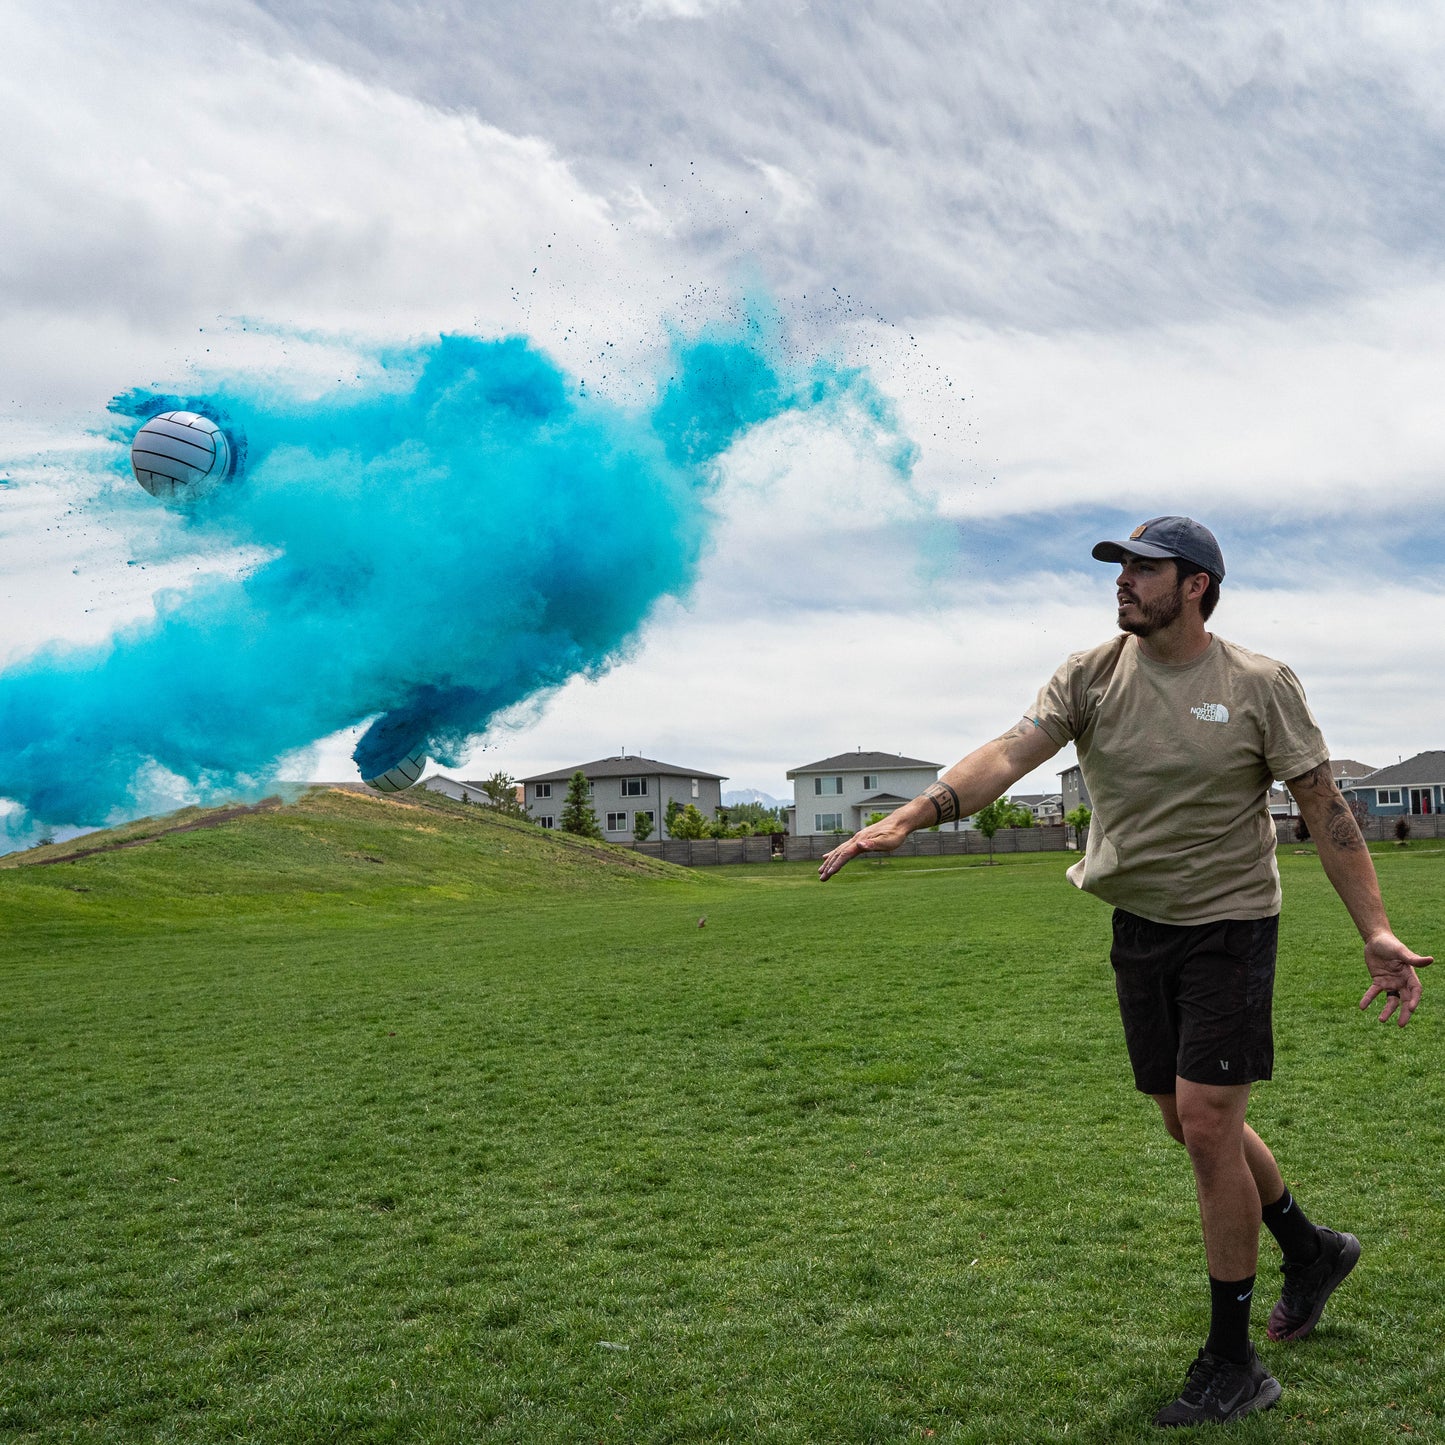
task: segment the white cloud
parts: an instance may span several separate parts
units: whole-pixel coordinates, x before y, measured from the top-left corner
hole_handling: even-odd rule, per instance
[[[582,357],[596,357],[607,340],[624,350],[642,334],[654,345],[657,317],[680,292],[656,277],[641,228],[585,187],[545,139],[508,134],[464,112],[449,112],[355,78],[333,66],[218,33],[189,7],[149,11],[142,45],[108,8],[84,7],[85,25],[34,10],[8,20],[0,93],[12,139],[0,168],[0,201],[7,216],[0,330],[0,398],[32,407],[63,397],[73,401],[174,370],[185,360],[214,361],[240,343],[227,318],[283,320],[289,326],[396,336],[459,328],[553,332]]]
[[[996,331],[956,321],[919,326],[917,350],[896,345],[881,369],[901,397],[905,424],[916,433],[934,424],[940,402],[918,362],[920,354],[948,374],[967,397],[942,404],[968,425],[938,432],[926,446],[922,476],[939,490],[946,511],[961,517],[992,517],[1090,505],[1161,511],[1243,510],[1292,516],[1302,529],[1325,513],[1435,502],[1445,481],[1445,410],[1436,401],[1445,364],[1445,284],[1423,281],[1342,304],[1285,316],[1232,314],[1205,322],[1118,333]]]
[[[697,20],[736,6],[738,0],[625,0],[613,6],[612,13],[617,19],[634,24],[649,20]]]

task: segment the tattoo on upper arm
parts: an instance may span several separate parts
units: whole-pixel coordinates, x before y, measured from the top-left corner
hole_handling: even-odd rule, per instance
[[[1288,781],[1289,789],[1298,796],[1300,789],[1331,790],[1336,791],[1330,763],[1326,761],[1308,772]]]
[[[1288,781],[1289,789],[1298,799],[1302,793],[1315,794],[1315,799],[1323,803],[1326,809],[1322,832],[1332,846],[1342,851],[1357,851],[1365,848],[1365,843],[1353,813],[1336,786],[1330,764],[1327,760],[1305,774]]]
[[[950,821],[960,816],[959,797],[955,790],[948,784],[940,780],[929,786],[922,795],[934,804],[936,812],[936,823]]]

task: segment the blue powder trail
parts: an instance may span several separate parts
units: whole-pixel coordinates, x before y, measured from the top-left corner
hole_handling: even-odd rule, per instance
[[[716,458],[747,428],[791,409],[861,408],[894,442],[893,465],[906,477],[913,453],[897,436],[887,404],[860,373],[818,364],[792,375],[760,324],[675,345],[672,372],[649,410],[629,410],[588,395],[527,340],[446,336],[429,345],[380,355],[379,380],[308,401],[247,377],[227,378],[196,397],[134,391],[116,399],[110,469],[128,475],[128,444],[137,420],[174,408],[199,410],[246,437],[243,472],[176,521],[227,547],[259,548],[267,558],[242,577],[214,579],[156,597],[156,615],[93,647],[51,645],[0,675],[0,796],[22,805],[6,822],[13,841],[43,826],[95,826],[139,815],[176,796],[176,779],[200,802],[264,796],[284,755],[380,713],[355,752],[363,777],[379,774],[415,747],[454,767],[498,714],[579,676],[597,676],[624,655],[659,598],[686,594],[706,545]]]

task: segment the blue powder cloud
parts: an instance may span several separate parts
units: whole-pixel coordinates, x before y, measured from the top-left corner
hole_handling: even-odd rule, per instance
[[[0,675],[0,795],[22,805],[7,827],[13,838],[40,824],[94,826],[153,809],[157,778],[181,779],[201,801],[264,795],[284,754],[375,716],[355,755],[363,776],[377,775],[417,747],[453,766],[499,713],[580,676],[596,676],[623,656],[658,599],[687,592],[706,545],[715,459],[746,429],[790,409],[859,407],[893,439],[892,465],[905,477],[913,456],[865,375],[820,364],[792,373],[762,324],[675,344],[671,371],[649,410],[626,409],[589,395],[528,340],[445,336],[429,345],[381,354],[376,381],[306,400],[249,377],[228,377],[196,396],[134,391],[116,399],[110,468],[128,473],[127,447],[137,421],[167,409],[194,409],[222,423],[245,448],[236,479],[195,505],[191,526],[219,544],[259,549],[267,558],[241,578],[213,578],[156,598],[156,615],[97,646],[50,646]]]

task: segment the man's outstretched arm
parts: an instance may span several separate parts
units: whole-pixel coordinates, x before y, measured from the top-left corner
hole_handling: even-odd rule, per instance
[[[1372,859],[1353,815],[1334,782],[1328,761],[1286,784],[1296,799],[1327,876],[1353,919],[1365,945],[1365,962],[1373,981],[1360,1002],[1362,1010],[1383,993],[1387,1000],[1381,1022],[1397,1013],[1397,1022],[1404,1027],[1419,1002],[1422,989],[1416,970],[1430,964],[1434,959],[1413,953],[1392,933],[1384,908]]]
[[[819,868],[820,879],[825,881],[861,852],[888,851],[898,846],[913,830],[967,817],[1002,796],[1012,784],[1057,753],[1060,745],[1027,717],[1004,734],[980,747],[952,766],[922,794],[897,809],[879,823],[866,827],[828,854]]]

